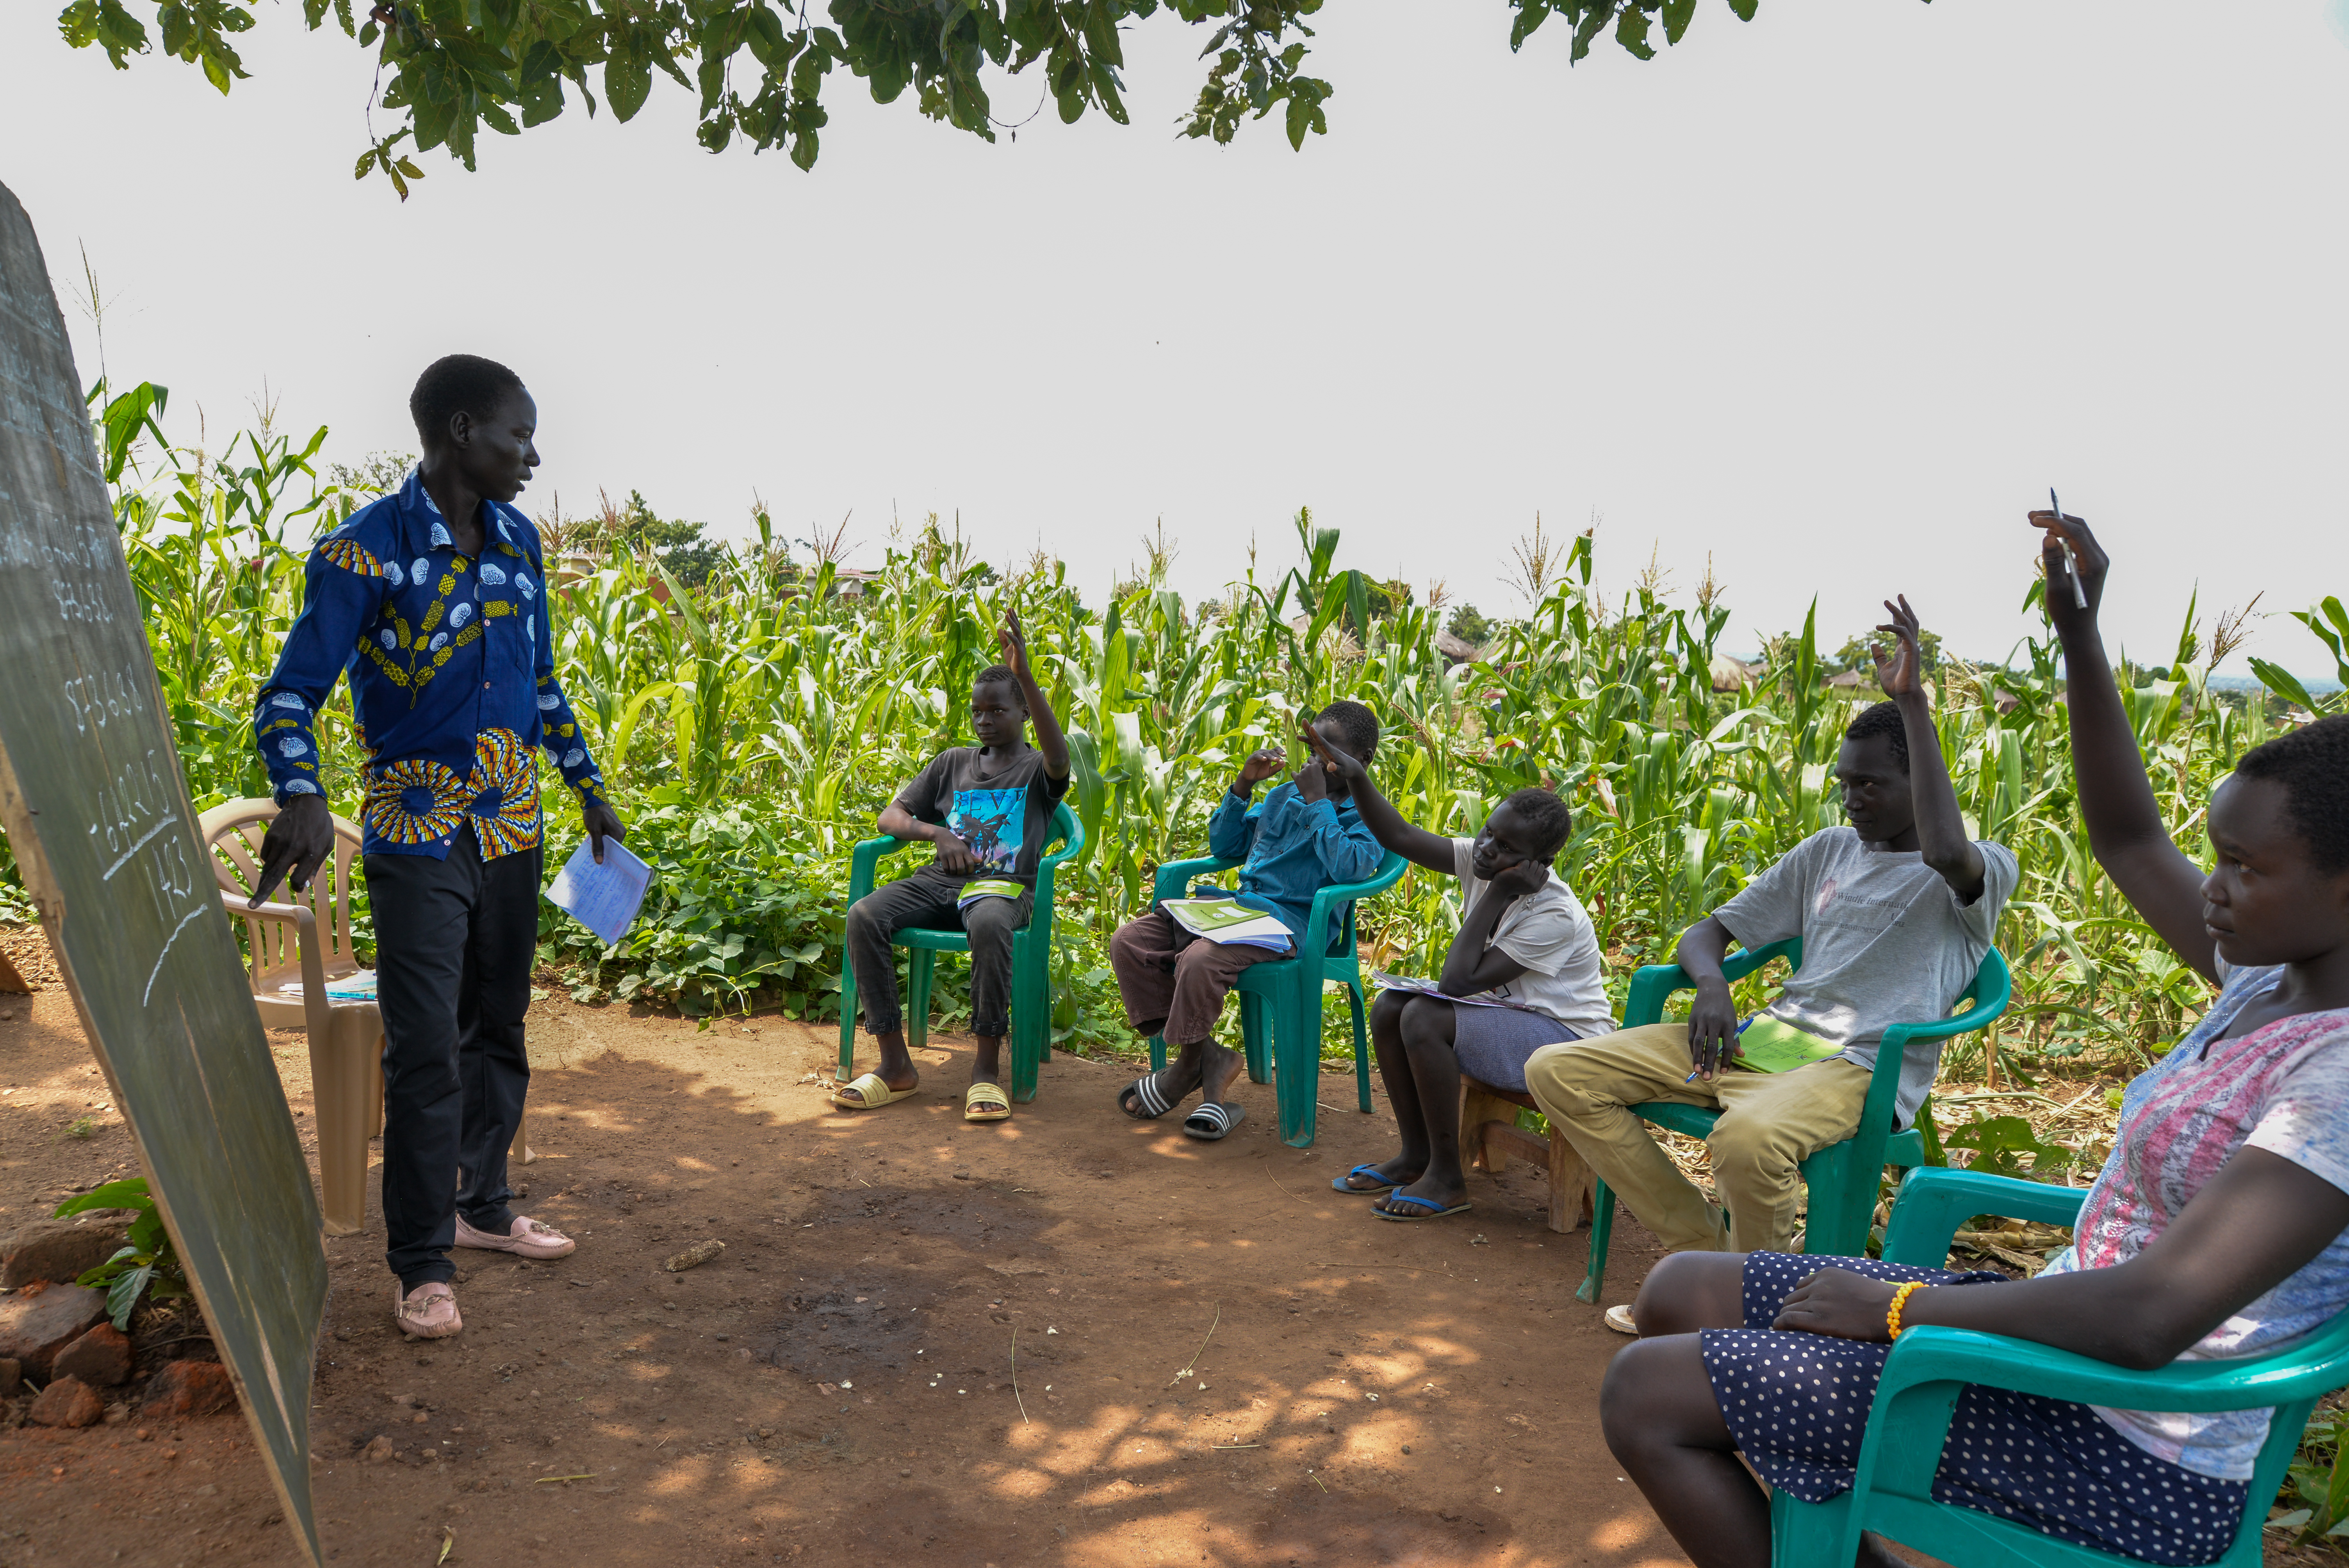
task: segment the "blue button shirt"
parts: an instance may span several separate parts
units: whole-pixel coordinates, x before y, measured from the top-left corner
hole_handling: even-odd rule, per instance
[[[462,555],[415,470],[398,490],[370,503],[318,542],[305,563],[305,602],[258,701],[254,735],[281,807],[295,795],[321,793],[314,717],[346,672],[349,676],[358,738],[365,749],[364,852],[445,856],[457,830],[471,823],[485,859],[534,848],[542,832],[537,757],[541,748],[584,802],[602,799],[600,776],[555,677],[542,549],[535,527],[514,507],[483,501],[484,547],[478,559]]]
[[[1324,886],[1369,881],[1382,862],[1384,852],[1349,799],[1306,802],[1292,781],[1275,787],[1259,807],[1250,809],[1243,798],[1226,790],[1208,823],[1208,848],[1218,858],[1243,861],[1237,901],[1276,915],[1296,934],[1303,938],[1314,894]],[[1301,951],[1317,955],[1325,949],[1334,933],[1312,934]]]

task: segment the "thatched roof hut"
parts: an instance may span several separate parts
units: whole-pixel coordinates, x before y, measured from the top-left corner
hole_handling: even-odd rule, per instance
[[[1749,688],[1756,684],[1760,670],[1726,655],[1716,653],[1712,658],[1710,669],[1712,689],[1717,693],[1729,693]]]

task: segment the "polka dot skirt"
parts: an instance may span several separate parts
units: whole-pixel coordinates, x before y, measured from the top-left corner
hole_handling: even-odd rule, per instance
[[[1932,1491],[1936,1501],[1988,1512],[2061,1540],[2177,1568],[2215,1563],[2230,1544],[2242,1519],[2250,1486],[2199,1474],[2145,1452],[2084,1405],[1970,1385],[1959,1398]],[[1746,1460],[1772,1485],[1806,1501],[1822,1502],[1849,1490],[1872,1399],[1890,1346],[1768,1328],[1783,1301],[1808,1274],[1827,1263],[1879,1279],[1961,1284],[2000,1281],[2001,1274],[1911,1268],[1864,1259],[1751,1253],[1744,1268],[1744,1328],[1702,1332],[1703,1364],[1727,1424]]]

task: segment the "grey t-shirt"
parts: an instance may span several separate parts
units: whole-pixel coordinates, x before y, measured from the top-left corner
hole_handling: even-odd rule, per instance
[[[1041,752],[1030,746],[1003,761],[988,757],[984,748],[962,747],[943,751],[898,792],[895,803],[919,821],[947,826],[970,847],[979,863],[968,873],[949,873],[934,861],[916,873],[960,886],[974,879],[1009,879],[1031,887],[1049,836],[1050,814],[1069,786],[1069,778],[1051,779]]]
[[[1794,936],[1803,938],[1803,961],[1766,1011],[1787,1024],[1844,1047],[1838,1057],[1872,1068],[1882,1033],[1891,1025],[1944,1018],[1963,995],[1992,941],[2003,906],[2017,886],[2019,871],[2013,852],[1994,842],[1977,841],[1984,864],[1984,891],[1968,904],[1914,851],[1892,851],[1864,842],[1846,825],[1809,836],[1716,912],[1714,916],[1748,949]],[[1931,1088],[1943,1042],[1923,1040],[1907,1047],[1897,1099],[1898,1119],[1906,1126]]]

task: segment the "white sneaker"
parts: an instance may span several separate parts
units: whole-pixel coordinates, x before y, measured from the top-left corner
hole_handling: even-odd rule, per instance
[[[1604,1315],[1604,1322],[1609,1328],[1626,1336],[1638,1336],[1640,1332],[1633,1316],[1632,1308],[1628,1305],[1617,1305],[1607,1309]]]

